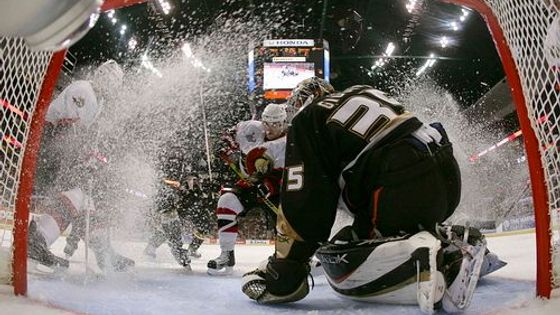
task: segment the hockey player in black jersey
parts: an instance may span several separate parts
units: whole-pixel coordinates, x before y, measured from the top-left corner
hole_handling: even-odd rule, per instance
[[[461,186],[460,172],[452,151],[452,146],[441,124],[424,124],[395,100],[369,86],[354,86],[337,94],[331,85],[318,78],[303,80],[294,90],[288,104],[300,109],[294,117],[288,133],[280,212],[278,216],[275,254],[264,265],[245,275],[242,289],[245,294],[262,304],[286,303],[300,300],[308,294],[308,260],[315,252],[324,267],[328,281],[337,293],[354,299],[390,303],[418,303],[423,311],[429,312],[441,304],[448,311],[462,310],[467,307],[477,282],[486,246],[483,236],[473,229],[440,226],[454,211],[459,203]],[[354,219],[352,225],[343,229],[327,244],[338,206],[346,208]]]
[[[155,199],[154,210],[151,215],[153,232],[143,252],[147,257],[156,258],[156,249],[166,242],[174,258],[183,267],[190,269],[191,258],[200,258],[201,254],[197,251],[204,240],[204,236],[210,234],[213,221],[213,207],[215,203],[213,192],[217,190],[210,181],[207,174],[208,170],[207,163],[203,156],[203,149],[195,144],[203,143],[188,126],[176,133],[168,140],[164,142],[159,153],[159,174],[161,179],[157,186],[158,190]],[[184,244],[182,236],[183,230],[187,225],[192,226],[192,239],[187,249],[183,248]]]

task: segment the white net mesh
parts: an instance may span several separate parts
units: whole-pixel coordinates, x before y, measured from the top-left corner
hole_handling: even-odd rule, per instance
[[[9,281],[10,276],[4,273],[11,271],[12,234],[16,195],[18,187],[25,144],[29,131],[29,127],[43,81],[52,53],[42,52],[33,52],[29,50],[21,39],[8,38],[0,37],[0,283]]]
[[[546,186],[548,190],[549,208],[549,215],[551,219],[551,238],[553,266],[553,271],[557,271],[560,261],[554,261],[558,259],[559,239],[560,181],[560,157],[559,153],[560,139],[560,15],[559,9],[560,1],[556,0],[485,0],[497,18],[514,59],[521,82],[530,122],[538,140],[541,158],[545,173]],[[553,286],[558,287],[560,283],[560,278],[557,273],[553,272]]]

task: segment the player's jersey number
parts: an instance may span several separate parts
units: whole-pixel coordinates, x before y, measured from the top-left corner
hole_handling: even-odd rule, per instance
[[[318,105],[332,110],[338,104],[326,123],[335,123],[340,125],[353,134],[368,141],[378,133],[393,119],[398,116],[393,107],[401,105],[395,100],[386,96],[383,92],[373,89],[368,89],[357,95],[349,97],[338,106],[339,101],[344,97],[346,93],[352,92],[351,90],[341,94],[336,94],[318,103]]]
[[[367,141],[371,140],[374,136],[384,129],[387,124],[398,115],[396,108],[400,106],[399,102],[387,96],[381,91],[373,89],[362,90],[359,94],[345,97],[355,91],[350,89],[344,92],[333,95],[316,104],[329,109],[334,109],[326,123],[336,123],[353,134]],[[304,169],[303,164],[287,168],[287,181],[286,190],[291,192],[303,189]],[[339,102],[346,97],[342,104]]]
[[[298,166],[294,166],[287,168],[287,183],[286,190],[289,191],[297,191],[302,189],[303,187],[303,173],[304,169],[303,165],[296,165]]]

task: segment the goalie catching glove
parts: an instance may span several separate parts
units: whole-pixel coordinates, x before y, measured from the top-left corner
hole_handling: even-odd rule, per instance
[[[263,262],[256,270],[247,273],[243,275],[242,291],[251,299],[256,301],[261,304],[275,304],[293,302],[303,299],[309,292],[309,285],[307,279],[309,272],[309,264],[293,260],[276,258],[272,255],[268,260]]]

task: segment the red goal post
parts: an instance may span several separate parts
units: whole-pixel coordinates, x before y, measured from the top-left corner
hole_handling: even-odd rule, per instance
[[[555,64],[560,56],[554,61],[547,58],[551,52],[550,45],[556,47],[556,54],[560,53],[560,42],[551,42],[551,23],[560,23],[560,7],[555,7],[560,4],[559,0],[441,0],[450,3],[458,4],[477,11],[484,19],[492,36],[503,65],[515,104],[524,139],[533,195],[536,228],[537,267],[536,282],[537,296],[550,298],[551,290],[560,285],[559,273],[560,260],[558,256],[558,230],[560,203],[560,154],[559,150],[560,104],[560,71],[560,64]],[[546,117],[546,121],[541,124],[537,123],[540,117]]]
[[[35,168],[46,112],[66,55],[66,50],[53,53],[41,51],[31,51],[21,38],[12,38],[0,37],[0,207],[0,284],[5,283],[13,285],[15,295],[25,295],[27,291],[27,243],[28,219]],[[105,0],[101,8],[102,12],[144,2],[147,0]]]
[[[550,25],[559,14],[544,0],[439,0],[464,6],[479,12],[486,22],[496,44],[516,106],[524,138],[532,185],[536,224],[537,248],[537,295],[546,297],[550,296],[551,290],[560,284],[557,274],[560,262],[554,259],[558,252],[558,210],[560,206],[560,156],[557,141],[560,118],[559,90],[554,89],[560,77],[557,72],[560,66],[552,67],[547,60],[545,46]],[[27,285],[26,265],[27,245],[27,224],[35,164],[45,114],[66,52],[52,54],[31,52],[24,47],[21,40],[0,38],[0,49],[13,48],[12,54],[38,59],[34,68],[11,69],[28,72],[26,76],[9,82],[4,78],[6,70],[0,67],[0,108],[3,115],[0,119],[0,212],[4,217],[0,216],[0,251],[4,243],[2,229],[8,226],[13,230],[13,251],[11,279],[16,294],[25,294]],[[137,3],[145,0],[106,0],[102,8],[107,10]],[[26,105],[17,104],[12,100],[6,100],[3,93],[22,94]],[[544,116],[548,118],[545,123],[537,124],[538,118]],[[8,83],[16,84],[16,88],[6,89]],[[5,214],[13,212],[13,218]],[[14,164],[6,167],[8,162]]]

